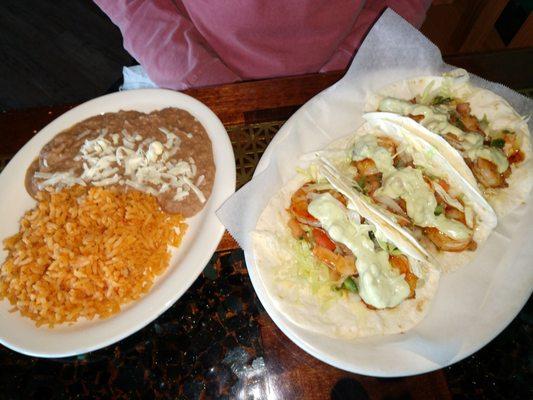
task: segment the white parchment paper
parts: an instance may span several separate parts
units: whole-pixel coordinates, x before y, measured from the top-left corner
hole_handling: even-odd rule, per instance
[[[478,259],[455,274],[443,277],[440,289],[428,316],[421,324],[406,334],[353,342],[359,357],[343,359],[346,347],[337,348],[338,343],[324,338],[317,339],[310,335],[302,339],[303,334],[293,327],[281,326],[282,330],[302,347],[327,362],[352,371],[384,376],[412,374],[438,368],[463,358],[489,341],[507,325],[521,308],[531,293],[533,282],[533,267],[523,260],[533,256],[532,250],[522,246],[525,240],[532,240],[532,224],[531,195],[527,204],[501,222],[481,250]],[[302,155],[323,148],[331,141],[350,134],[362,124],[363,109],[367,95],[388,84],[406,78],[427,75],[438,75],[456,68],[444,63],[437,47],[389,8],[374,26],[359,50],[344,78],[312,99],[296,112],[278,133],[260,163],[253,179],[225,202],[216,214],[245,251],[250,275],[257,291],[256,267],[253,263],[250,232],[254,230],[259,216],[273,194],[294,176]],[[522,115],[530,115],[533,103],[530,99],[502,85],[471,75],[471,83],[490,90],[505,98]],[[399,370],[394,366],[384,365],[386,358],[375,360],[378,352],[416,355],[411,369]],[[274,317],[265,303],[265,293],[257,293],[278,326],[282,317]],[[350,365],[350,359],[354,363],[368,362],[365,367]],[[530,133],[533,126],[529,120]]]

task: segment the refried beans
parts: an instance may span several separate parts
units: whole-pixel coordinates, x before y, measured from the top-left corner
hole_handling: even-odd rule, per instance
[[[214,162],[211,142],[204,128],[197,119],[185,110],[174,108],[166,108],[148,114],[135,111],[121,111],[91,117],[58,134],[42,148],[38,158],[28,168],[25,182],[28,193],[34,198],[39,190],[57,190],[77,184],[91,186],[111,186],[126,190],[137,190],[155,195],[163,211],[170,213],[178,213],[185,217],[191,217],[201,210],[211,193],[216,171]]]

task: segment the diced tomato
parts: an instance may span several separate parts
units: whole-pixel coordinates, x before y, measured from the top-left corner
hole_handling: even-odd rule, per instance
[[[318,228],[314,228],[312,232],[314,238],[317,245],[321,247],[323,247],[329,250],[334,251],[336,247],[335,243],[329,238],[324,230]]]
[[[525,158],[525,157],[524,153],[521,150],[517,150],[515,153],[508,157],[508,159],[509,163],[513,164],[522,162]]]

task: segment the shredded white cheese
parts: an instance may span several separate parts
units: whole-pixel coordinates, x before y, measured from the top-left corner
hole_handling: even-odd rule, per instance
[[[155,196],[169,193],[175,201],[184,200],[191,192],[196,195],[200,202],[204,203],[206,199],[199,187],[206,180],[204,175],[196,177],[198,171],[194,160],[191,156],[186,160],[171,160],[180,149],[181,140],[176,134],[161,126],[160,131],[165,134],[166,139],[163,143],[152,138],[143,138],[137,133],[130,135],[125,128],[120,133],[113,133],[107,136],[107,129],[100,130],[100,134],[97,138],[85,141],[74,159],[82,162],[82,172],[79,177],[72,171],[50,173],[36,172],[35,177],[43,180],[37,185],[41,189],[49,185],[61,188],[78,184],[82,185],[91,184],[95,186],[106,186],[116,184],[126,185],[138,190]]]
[[[205,179],[205,177],[206,176],[202,175],[200,176],[199,176],[196,182],[196,186],[198,187],[202,185]]]

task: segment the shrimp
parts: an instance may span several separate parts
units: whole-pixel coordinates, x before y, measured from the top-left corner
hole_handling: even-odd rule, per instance
[[[377,137],[377,142],[379,146],[384,148],[389,151],[389,152],[393,157],[396,155],[397,151],[397,146],[395,142],[391,138],[387,137]]]
[[[381,186],[381,182],[382,174],[378,170],[374,161],[369,158],[365,158],[365,159],[353,162],[359,173],[364,178],[360,184],[360,185],[364,192],[372,196],[375,191]]]
[[[415,168],[415,167],[412,156],[411,155],[405,152],[400,152],[395,155],[394,160],[394,166],[397,168],[404,168],[408,167]]]
[[[412,225],[412,221],[409,219],[401,215],[395,214],[396,222],[402,227],[411,227]]]
[[[366,177],[365,180],[364,188],[364,192],[371,196],[373,196],[374,192],[381,187],[381,177],[382,177],[380,173],[372,175]]]
[[[456,149],[461,151],[465,149],[464,148],[462,141],[455,135],[451,133],[446,133],[444,136],[444,137],[449,144]]]
[[[324,247],[319,246],[315,246],[312,251],[314,256],[320,261],[327,265],[331,269],[338,273],[341,276],[348,276],[355,275],[357,271],[356,266],[355,258],[352,256],[342,256]]]
[[[336,281],[343,277],[357,274],[354,255],[349,254],[348,255],[338,254],[336,251],[342,252],[342,248],[337,251],[338,244],[331,240],[328,235],[324,230],[319,228],[320,224],[318,220],[311,215],[308,211],[309,199],[308,195],[311,191],[308,184],[305,184],[292,195],[290,206],[288,210],[292,216],[287,223],[293,237],[297,239],[308,238],[312,237],[313,248],[312,252],[315,257],[329,267],[331,279]],[[343,195],[335,191],[329,190],[323,191],[314,191],[315,193],[328,192],[341,203],[346,205],[347,200]],[[315,227],[309,233],[305,231],[302,225],[306,225]]]
[[[472,172],[473,172],[477,180],[484,186],[488,188],[499,188],[508,187],[505,179],[505,174],[501,174],[499,173],[496,165],[490,161],[480,157],[474,162],[470,163]]]
[[[365,177],[364,184],[364,191],[368,194],[372,195],[381,185],[381,181],[382,175],[378,169],[374,160],[370,158],[366,158],[361,160],[356,160],[352,162],[361,176]],[[378,137],[377,140],[378,145],[388,151],[393,158],[396,155],[397,147],[396,143],[391,139],[387,137]]]
[[[425,118],[424,115],[414,115],[410,114],[407,116],[417,122],[419,122],[423,120]]]
[[[289,220],[288,224],[287,224],[291,232],[292,236],[296,239],[300,239],[304,237],[305,233],[304,229],[303,229],[298,221],[297,221],[294,217]]]
[[[469,103],[460,103],[456,105],[456,110],[459,115],[461,121],[465,128],[470,132],[477,132],[485,136],[484,132],[481,128],[479,124],[479,120],[475,116],[471,115],[471,111]]]
[[[301,223],[313,226],[317,226],[318,220],[311,215],[308,211],[308,200],[307,195],[309,191],[307,185],[303,185],[292,195],[289,210],[290,213]]]
[[[385,204],[381,203],[385,206],[387,210],[393,214],[396,221],[401,227],[411,227],[413,223],[409,218],[406,212],[405,200],[401,199],[391,200],[398,204],[398,206],[401,210],[395,207],[391,207],[390,203]]]
[[[398,204],[405,214],[406,216],[407,214],[407,204],[404,199],[400,198],[395,200],[397,204]]]
[[[319,221],[308,212],[308,206],[310,201],[308,197],[309,193],[313,192],[316,193],[321,193],[328,192],[337,200],[346,206],[347,200],[341,193],[331,190],[326,190],[318,191],[309,189],[309,183],[306,183],[297,190],[291,197],[291,202],[288,210],[299,223],[315,227],[319,226]]]
[[[330,240],[325,231],[319,228],[321,223],[308,212],[308,208],[310,200],[308,196],[310,192],[319,193],[328,192],[337,200],[346,206],[348,200],[340,193],[332,190],[318,191],[309,189],[309,184],[305,184],[292,195],[290,205],[288,211],[291,217],[287,223],[288,228],[295,239],[301,239],[305,237],[307,233],[305,226],[315,228],[310,233],[319,246],[322,246],[332,250],[336,250],[336,244]]]
[[[327,249],[331,251],[335,251],[336,247],[337,247],[335,243],[329,238],[326,232],[322,229],[318,228],[314,228],[312,231],[312,234],[317,246],[326,248]]]
[[[456,220],[466,225],[466,220],[464,212],[461,211],[456,208],[455,208],[451,206],[447,205],[445,207],[445,216],[450,219]]]
[[[378,174],[379,172],[374,161],[370,158],[366,158],[361,160],[355,161],[353,163],[357,169],[360,175],[367,176]]]
[[[511,164],[519,163],[525,159],[525,155],[520,149],[520,143],[519,138],[516,134],[512,133],[508,133],[503,135],[504,145],[503,150],[508,160]]]
[[[453,252],[460,252],[466,250],[473,250],[478,246],[472,239],[473,234],[466,238],[467,239],[459,240],[453,239],[443,233],[435,227],[424,227],[424,233],[429,239],[439,250]]]
[[[411,272],[408,258],[404,255],[389,255],[389,261],[391,266],[399,270],[400,274],[403,274],[405,280],[408,284],[410,288],[410,293],[408,298],[415,298],[415,292],[418,279],[416,275]]]

